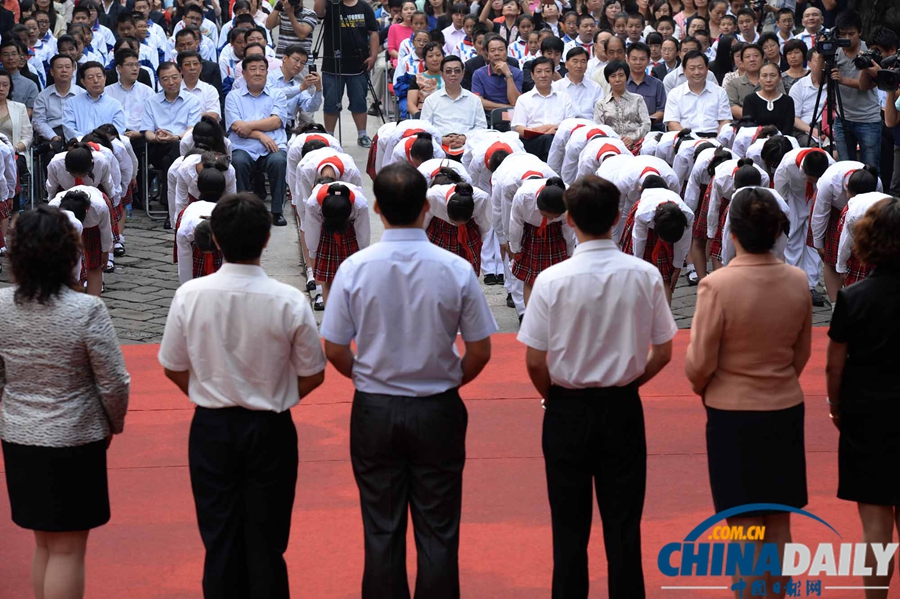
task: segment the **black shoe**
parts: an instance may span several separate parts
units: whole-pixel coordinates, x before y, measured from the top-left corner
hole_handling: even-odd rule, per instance
[[[816,307],[822,307],[825,305],[825,301],[822,295],[815,289],[810,289],[810,292],[812,301],[812,305]]]
[[[512,298],[511,294],[508,293],[506,300],[506,303],[509,308],[515,308],[515,304]]]
[[[368,108],[367,115],[372,116],[379,116],[380,114],[379,110],[377,106],[373,104]]]
[[[496,285],[497,283],[497,279],[496,275],[492,274],[486,274],[484,277],[484,284],[490,286]]]
[[[316,290],[316,285],[317,287],[315,280],[308,280],[306,286],[308,292],[311,292]]]
[[[124,256],[126,252],[125,248],[123,244],[119,242],[118,242],[114,244],[114,255],[115,257],[119,257]]]
[[[164,221],[163,228],[166,230],[171,230],[172,228],[172,226],[169,218],[166,218],[165,223]]]
[[[314,311],[324,311],[325,307],[324,302],[322,295],[317,295],[314,301]]]
[[[114,260],[110,259],[108,259],[108,261],[106,265],[103,269],[104,274],[105,273],[114,273],[115,271],[115,267]]]
[[[273,226],[286,226],[287,222],[281,213],[277,214],[273,213]]]
[[[497,285],[503,285],[505,282],[503,273],[496,275]]]

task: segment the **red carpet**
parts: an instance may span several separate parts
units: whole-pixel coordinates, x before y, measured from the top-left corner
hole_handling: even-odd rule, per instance
[[[156,359],[157,346],[124,346],[133,388],[125,434],[115,438],[110,453],[110,482],[113,517],[108,525],[92,533],[88,555],[88,597],[175,599],[199,597],[203,550],[197,530],[187,468],[187,437],[192,405],[164,377]],[[510,335],[495,335],[492,361],[477,381],[462,390],[470,412],[461,545],[461,584],[465,598],[548,598],[551,576],[550,527],[540,443],[542,411],[524,368],[524,348]],[[358,597],[363,563],[361,517],[349,460],[348,427],[352,385],[330,369],[324,385],[293,411],[300,438],[300,472],[288,556],[293,597],[322,599]],[[676,339],[675,360],[643,391],[650,458],[643,532],[645,573],[649,597],[730,596],[726,591],[684,592],[659,589],[662,585],[689,584],[692,579],[666,579],[657,569],[657,554],[664,544],[682,540],[691,529],[714,513],[709,492],[705,451],[705,413],[683,374],[683,358],[690,333],[681,331]],[[807,509],[832,524],[842,536],[841,540],[812,520],[795,517],[794,540],[815,547],[816,542],[860,542],[861,535],[855,506],[835,499],[837,433],[828,419],[824,395],[825,329],[814,329],[814,353],[801,382],[807,396],[807,442],[810,503]],[[30,598],[31,534],[12,525],[4,482],[0,486],[0,599]],[[591,542],[592,597],[606,597],[605,562],[598,516]],[[823,596],[862,597],[862,591],[824,591]],[[860,585],[861,579],[829,579],[829,584]],[[414,543],[410,532],[410,577],[415,573]],[[725,578],[709,578],[701,584],[727,584]]]

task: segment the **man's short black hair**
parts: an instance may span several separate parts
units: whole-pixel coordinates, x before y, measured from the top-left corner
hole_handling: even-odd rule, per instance
[[[649,59],[650,55],[650,50],[649,45],[642,42],[634,42],[628,47],[626,51],[626,55],[630,57],[633,52],[636,51],[644,52]]]
[[[463,61],[459,56],[451,54],[446,56],[443,58],[440,66],[440,70],[443,71],[443,69],[447,64],[455,62],[459,62],[462,67],[463,65]]]
[[[745,7],[738,11],[736,17],[738,18],[741,16],[749,16],[756,22],[759,20],[755,12],[749,7]]]
[[[88,70],[94,68],[99,68],[105,75],[105,70],[103,65],[99,62],[95,61],[89,61],[82,64],[79,69],[78,78],[79,80],[83,80]]]
[[[186,14],[191,12],[195,12],[201,15],[201,18],[205,18],[203,9],[199,6],[195,4],[188,4],[183,8],[182,16],[186,15]]]
[[[862,21],[860,15],[856,12],[852,10],[845,10],[837,15],[835,22],[835,29],[839,32],[843,30],[853,29],[854,28],[858,31],[862,31]]]
[[[256,62],[263,62],[268,69],[268,61],[264,55],[253,55],[251,56],[246,56],[242,61],[242,70],[246,71],[249,65]]]
[[[300,54],[308,58],[309,54],[307,50],[303,48],[300,44],[292,44],[287,47],[284,51],[284,56],[291,56],[295,54]]]
[[[177,32],[176,32],[175,36],[176,44],[178,39],[187,35],[194,37],[194,39],[198,39],[197,37],[196,28],[193,26],[189,26],[183,28]]]
[[[746,51],[751,50],[755,50],[759,52],[760,56],[764,56],[763,50],[762,50],[761,46],[755,43],[748,43],[742,47],[740,54],[741,60],[743,61]]]
[[[577,180],[566,190],[564,197],[568,212],[578,229],[588,235],[597,236],[605,234],[611,229],[616,220],[619,211],[620,191],[614,184],[595,175],[587,175]]]
[[[531,68],[532,74],[537,66],[548,65],[552,73],[555,67],[553,60],[547,57],[541,56],[531,61]]]
[[[891,52],[896,52],[898,45],[898,34],[890,28],[879,26],[873,29],[869,35],[868,46],[877,46]]]
[[[180,72],[181,70],[179,64],[169,61],[164,62],[160,63],[156,70],[157,78],[159,78],[163,72],[167,71],[171,68],[174,68]]]
[[[407,162],[399,162],[387,166],[378,173],[373,184],[373,189],[380,212],[387,222],[394,226],[409,226],[414,224],[421,214],[426,203],[427,183],[425,178],[417,169]]]
[[[579,56],[584,56],[588,59],[590,59],[590,55],[586,49],[580,46],[576,46],[569,49],[565,57],[566,61]]]
[[[58,60],[62,59],[69,60],[72,64],[74,68],[76,62],[67,54],[56,54],[49,60],[50,68],[52,69],[54,65]],[[71,41],[74,43],[74,40]]]
[[[486,37],[482,44],[486,50],[490,43],[497,41],[503,43],[504,47],[508,48],[508,44],[506,39],[498,34],[494,34],[489,37]]]
[[[202,56],[199,52],[195,51],[186,51],[182,52],[179,52],[176,59],[177,66],[181,69],[185,61],[189,58],[196,58],[202,65]]]
[[[565,48],[565,46],[561,39],[554,36],[552,37],[548,37],[541,41],[540,49],[542,53],[551,52],[555,52],[562,54]]]
[[[120,24],[126,23],[135,24],[133,15],[128,12],[121,12],[116,18],[116,27]]]
[[[683,60],[682,64],[686,67],[689,60],[700,57],[708,68],[709,61],[706,55],[696,50],[691,50],[686,53]]]
[[[139,61],[139,56],[137,52],[135,52],[129,48],[123,48],[115,53],[114,57],[114,61],[116,66],[120,66],[124,64],[125,60],[129,58],[133,58]]]
[[[226,261],[234,263],[257,259],[262,253],[270,234],[271,218],[268,208],[260,199],[250,192],[242,192],[226,195],[219,200],[210,218],[210,226]]]

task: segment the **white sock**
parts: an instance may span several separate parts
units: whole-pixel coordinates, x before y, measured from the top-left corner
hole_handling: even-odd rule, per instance
[[[307,267],[306,273],[307,279],[307,281],[311,281],[315,279],[314,278],[313,270],[311,267]]]
[[[323,295],[323,286],[321,285],[317,285],[316,288],[316,295],[320,296]]]
[[[114,261],[114,252],[109,252],[108,256],[108,260],[110,261]]]

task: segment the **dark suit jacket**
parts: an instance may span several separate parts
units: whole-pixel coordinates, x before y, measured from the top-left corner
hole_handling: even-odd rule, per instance
[[[138,76],[137,81],[146,85],[152,89],[156,89],[154,87],[153,81],[149,73],[145,69],[141,68]],[[107,86],[118,82],[118,74],[115,68],[105,69],[106,77],[106,84]],[[49,81],[47,85],[50,85]]]
[[[2,35],[4,41],[9,37],[8,35],[11,30],[16,24],[14,14],[10,11],[0,6],[0,35]]]
[[[522,70],[523,76],[522,93],[526,93],[534,88],[534,82],[532,72],[532,62],[527,62]],[[561,78],[567,76],[567,70],[564,63],[561,62],[558,67],[557,70]]]
[[[664,62],[652,68],[651,73],[653,77],[661,81],[662,81],[669,72]],[[676,59],[676,69],[680,64],[680,59]]]
[[[471,91],[472,79],[474,72],[487,64],[486,63],[482,56],[476,56],[465,63],[465,72],[463,80],[461,84],[463,88]],[[519,69],[519,64],[517,60],[511,57],[507,56],[506,61],[509,66]]]
[[[221,72],[218,64],[211,61],[201,59],[202,61],[202,69],[200,77],[200,80],[214,87],[219,92],[221,113],[224,116],[224,107],[225,95],[222,90],[223,88],[221,77]]]

